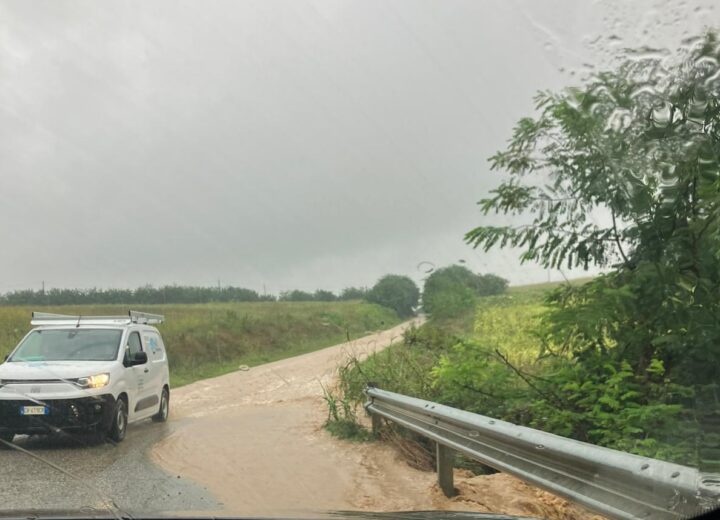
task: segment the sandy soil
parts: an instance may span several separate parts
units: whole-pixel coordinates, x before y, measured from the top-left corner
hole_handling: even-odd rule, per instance
[[[507,475],[475,476],[456,469],[457,498],[448,499],[437,489],[434,473],[413,469],[402,460],[392,446],[380,443],[350,443],[333,438],[322,427],[327,415],[321,385],[333,385],[337,368],[351,354],[362,357],[400,339],[409,323],[354,341],[311,353],[188,385],[173,392],[171,420],[172,433],[152,449],[152,459],[169,472],[193,480],[209,489],[224,505],[224,514],[291,516],[333,510],[361,510],[388,511],[437,509],[503,513],[557,519],[588,519],[592,516],[554,496],[531,487]]]

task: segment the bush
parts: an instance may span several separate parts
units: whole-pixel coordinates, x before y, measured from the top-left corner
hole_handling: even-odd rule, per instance
[[[482,296],[487,296],[501,294],[507,290],[508,284],[508,280],[493,274],[478,275],[478,294]]]
[[[336,295],[330,291],[324,290],[316,290],[313,296],[313,301],[334,301],[338,299]]]
[[[464,266],[452,265],[435,271],[426,280],[423,292],[423,308],[427,313],[436,318],[447,318],[456,316],[475,307],[478,296],[485,296],[499,294],[506,290],[508,281],[493,274],[479,275],[474,273]]]
[[[369,292],[367,297],[368,301],[390,308],[396,311],[399,316],[405,318],[414,315],[419,299],[420,292],[416,284],[408,276],[394,275],[390,274],[383,277],[379,280]]]
[[[279,301],[288,301],[292,302],[307,301],[314,301],[314,295],[308,292],[299,290],[294,290],[288,291],[281,292],[279,297]]]
[[[355,441],[365,441],[370,439],[371,433],[363,426],[359,423],[355,411],[356,404],[351,403],[346,397],[341,397],[336,395],[331,391],[321,385],[323,390],[324,399],[328,408],[328,416],[324,425],[327,431],[336,437],[343,439]]]
[[[357,300],[366,299],[368,295],[370,289],[363,287],[362,288],[356,287],[348,287],[343,290],[340,295],[338,299],[345,300]]]

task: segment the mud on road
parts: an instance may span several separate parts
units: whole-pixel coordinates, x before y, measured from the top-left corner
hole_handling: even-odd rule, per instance
[[[209,489],[221,503],[223,514],[294,516],[337,510],[394,511],[437,509],[515,514],[562,520],[592,518],[589,514],[559,498],[526,485],[508,475],[476,476],[456,470],[456,484],[460,496],[447,500],[436,487],[434,473],[413,469],[404,462],[393,447],[382,443],[354,443],[333,438],[322,427],[327,415],[322,386],[331,386],[336,379],[338,367],[351,355],[361,358],[400,339],[409,322],[392,329],[348,343],[188,385],[174,392],[171,424],[180,423],[152,451],[152,459],[167,471],[188,478]]]

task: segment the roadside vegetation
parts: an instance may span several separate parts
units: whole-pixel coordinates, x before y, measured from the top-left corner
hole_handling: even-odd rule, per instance
[[[290,302],[226,303],[157,305],[143,305],[142,310],[165,315],[166,321],[158,327],[168,348],[172,386],[177,387],[201,379],[216,376],[236,370],[243,365],[252,366],[312,351],[365,335],[375,331],[391,327],[401,321],[393,310],[370,303],[358,301],[340,302]],[[87,306],[39,307],[10,306],[0,307],[0,356],[8,354],[30,328],[30,317],[33,310],[70,314],[93,315],[114,315],[127,313],[128,305],[95,305]]]
[[[366,299],[371,302],[393,309],[402,317],[406,318],[414,315],[419,301],[420,291],[416,284],[407,276],[390,274],[381,278],[372,288],[367,294]]]
[[[505,215],[508,225],[489,225],[484,221],[466,234],[467,243],[480,249],[519,248],[521,260],[552,268],[600,266],[605,273],[582,284],[562,284],[544,294],[519,290],[478,300],[472,330],[462,330],[467,299],[462,291],[438,306],[427,325],[407,333],[404,343],[343,370],[341,386],[348,397],[361,402],[361,388],[366,382],[599,445],[717,471],[720,467],[720,404],[717,377],[720,372],[720,114],[720,42],[713,32],[690,41],[681,55],[660,57],[642,52],[629,53],[616,69],[593,74],[584,85],[557,93],[541,92],[536,96],[536,115],[519,120],[507,147],[490,159],[492,169],[502,172],[504,180],[479,203],[483,213]]]
[[[507,289],[508,281],[498,276],[491,274],[476,274],[466,267],[459,265],[453,265],[433,271],[425,280],[423,292],[423,309],[427,314],[436,318],[446,318],[470,311],[477,305],[479,297],[500,294]]]

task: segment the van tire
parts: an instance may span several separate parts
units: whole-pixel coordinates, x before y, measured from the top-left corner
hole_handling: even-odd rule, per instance
[[[10,443],[13,441],[15,435],[14,433],[4,432],[5,433],[0,433],[0,440]],[[8,447],[5,443],[0,443],[0,449],[7,449]]]
[[[167,387],[164,387],[161,394],[160,405],[158,413],[153,416],[152,419],[155,422],[166,422],[168,418],[169,414],[169,391]]]
[[[126,436],[128,416],[127,408],[127,404],[124,399],[118,398],[115,403],[112,419],[108,435],[109,439],[116,443],[122,441]]]

